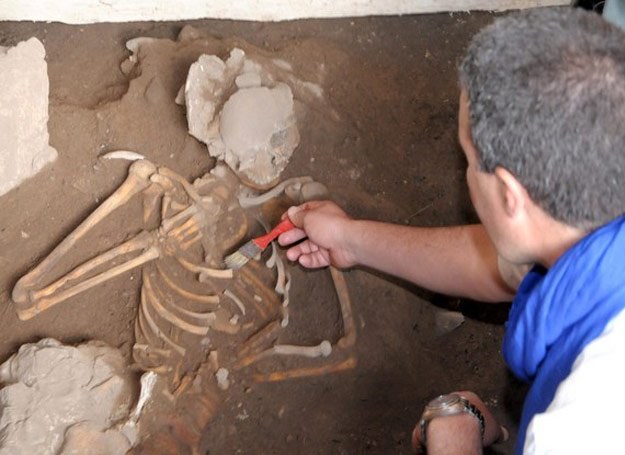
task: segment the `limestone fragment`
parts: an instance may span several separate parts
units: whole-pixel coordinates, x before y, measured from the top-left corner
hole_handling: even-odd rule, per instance
[[[228,370],[224,368],[219,368],[216,373],[215,376],[218,386],[221,390],[226,390],[229,388],[230,382],[228,378],[229,374]]]
[[[438,333],[442,335],[450,332],[454,330],[464,323],[465,319],[463,313],[456,311],[442,310],[438,310],[435,314],[435,323]]]
[[[47,128],[49,83],[45,58],[45,50],[41,42],[35,37],[11,47],[0,47],[0,138],[0,196],[6,193],[17,186],[24,180],[39,172],[45,165],[55,160],[57,156],[57,151],[48,144],[49,136]]]
[[[187,111],[187,118],[189,129],[189,133],[199,140],[208,144],[213,139],[207,128],[213,121],[217,112],[215,111],[222,105],[226,89],[230,88],[243,66],[244,52],[235,48],[225,62],[215,55],[202,55],[196,62],[191,65],[184,88],[184,101]]]
[[[101,343],[91,342],[75,347],[63,345],[57,341],[49,338],[32,344],[24,344],[18,352],[0,366],[0,381],[4,386],[0,391],[0,426],[2,433],[0,444],[0,454],[28,454],[87,453],[80,449],[88,446],[91,441],[103,448],[112,448],[98,453],[125,453],[130,447],[130,443],[114,426],[127,417],[132,400],[132,378],[126,371],[126,366],[119,351]]]

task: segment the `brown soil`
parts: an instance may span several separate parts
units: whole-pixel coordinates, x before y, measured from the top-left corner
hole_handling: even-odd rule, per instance
[[[222,21],[194,21],[192,26],[215,37],[208,48],[224,57],[232,44],[244,42],[292,62],[299,76],[321,84],[337,119],[321,109],[311,109],[300,128],[301,142],[284,176],[311,175],[331,188],[334,197],[351,215],[413,225],[439,226],[475,221],[464,180],[464,159],[456,140],[457,83],[455,65],[470,37],[492,18],[486,14],[443,14],[405,17],[302,21],[276,24]],[[80,26],[37,23],[1,23],[0,45],[11,45],[35,35],[46,46],[50,86],[50,142],[60,153],[56,163],[0,199],[0,330],[3,334],[0,357],[3,361],[22,344],[47,336],[69,343],[96,338],[119,347],[130,357],[141,272],[136,271],[119,277],[23,323],[17,319],[10,296],[16,280],[36,264],[126,177],[127,162],[101,162],[97,156],[114,149],[135,150],[191,179],[204,174],[212,165],[204,146],[186,133],[184,110],[172,102],[192,60],[190,56],[159,60],[161,77],[128,79],[119,68],[129,54],[124,42],[138,36],[175,39],[184,23],[139,23]],[[220,410],[203,437],[205,453],[410,453],[410,434],[424,404],[435,394],[466,388],[480,394],[514,435],[523,388],[509,378],[499,350],[508,306],[491,306],[444,298],[362,269],[346,273],[358,325],[357,368],[333,375],[251,386],[223,393]],[[302,343],[319,342],[336,328],[336,300],[327,271],[296,271],[290,327],[280,340]],[[75,253],[89,255],[108,242],[120,240],[133,221],[140,221],[138,212],[135,219],[111,224],[96,240],[80,247]],[[434,315],[441,307],[462,311],[468,318],[462,326],[444,335],[435,330]],[[494,448],[494,453],[512,453],[512,442]],[[132,88],[132,84],[144,84],[143,91]]]

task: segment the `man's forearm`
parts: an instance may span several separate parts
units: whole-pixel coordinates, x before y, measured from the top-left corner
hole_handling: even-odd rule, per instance
[[[474,417],[467,414],[458,415],[445,417],[432,420],[428,426],[427,433],[427,442],[428,454],[433,455],[478,455],[483,452],[482,443],[478,422]]]
[[[357,220],[350,223],[346,237],[358,263],[405,279],[432,291],[484,301],[504,301],[512,298],[513,293],[504,283],[498,271],[496,252],[483,226],[477,225],[437,228],[419,228],[371,221]]]

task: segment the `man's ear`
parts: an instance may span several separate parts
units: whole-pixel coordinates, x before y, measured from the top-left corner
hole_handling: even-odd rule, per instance
[[[497,179],[503,201],[505,212],[511,217],[516,217],[520,215],[525,211],[527,202],[529,197],[526,190],[521,184],[516,177],[503,167],[497,167],[494,172],[495,176]]]

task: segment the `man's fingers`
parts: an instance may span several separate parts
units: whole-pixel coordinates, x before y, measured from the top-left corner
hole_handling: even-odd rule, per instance
[[[281,234],[278,239],[279,244],[283,246],[295,245],[288,249],[287,258],[291,261],[297,261],[305,267],[316,268],[328,266],[332,262],[330,251],[341,249],[341,229],[344,223],[348,218],[342,210],[334,203],[327,201],[310,201],[298,206],[294,206],[289,208],[283,218],[288,217],[296,227],[289,232]],[[315,242],[319,242],[322,246]]]
[[[294,243],[306,237],[306,233],[301,229],[295,228],[282,234],[278,238],[278,243],[282,246],[286,246]]]
[[[302,253],[299,247],[300,246],[296,246],[291,248],[286,252],[287,259],[290,261],[297,261],[299,257],[300,257]]]
[[[326,250],[319,250],[308,254],[304,254],[299,257],[298,262],[303,266],[307,268],[321,268],[330,265],[329,256]]]
[[[306,240],[301,243],[287,250],[287,258],[291,261],[297,261],[302,255],[306,255],[318,251],[319,247],[315,244],[309,241],[310,240]]]
[[[313,253],[319,251],[319,246],[309,240],[306,240],[301,243],[297,246],[299,247],[302,254],[308,254]]]
[[[305,209],[306,204],[303,204],[299,206],[293,206],[288,209],[287,214],[288,218],[292,221],[295,226],[299,227],[303,227],[304,220],[306,208]]]
[[[287,217],[298,227],[303,227],[304,217],[306,216],[306,212],[315,211],[317,210],[327,214],[332,214],[341,216],[345,216],[343,210],[334,203],[327,201],[309,201],[297,206],[292,206],[281,217],[282,220]]]
[[[296,261],[306,268],[318,268],[328,266],[330,263],[329,251],[319,248],[319,246],[308,240],[305,241],[287,250],[287,258],[291,261]]]

